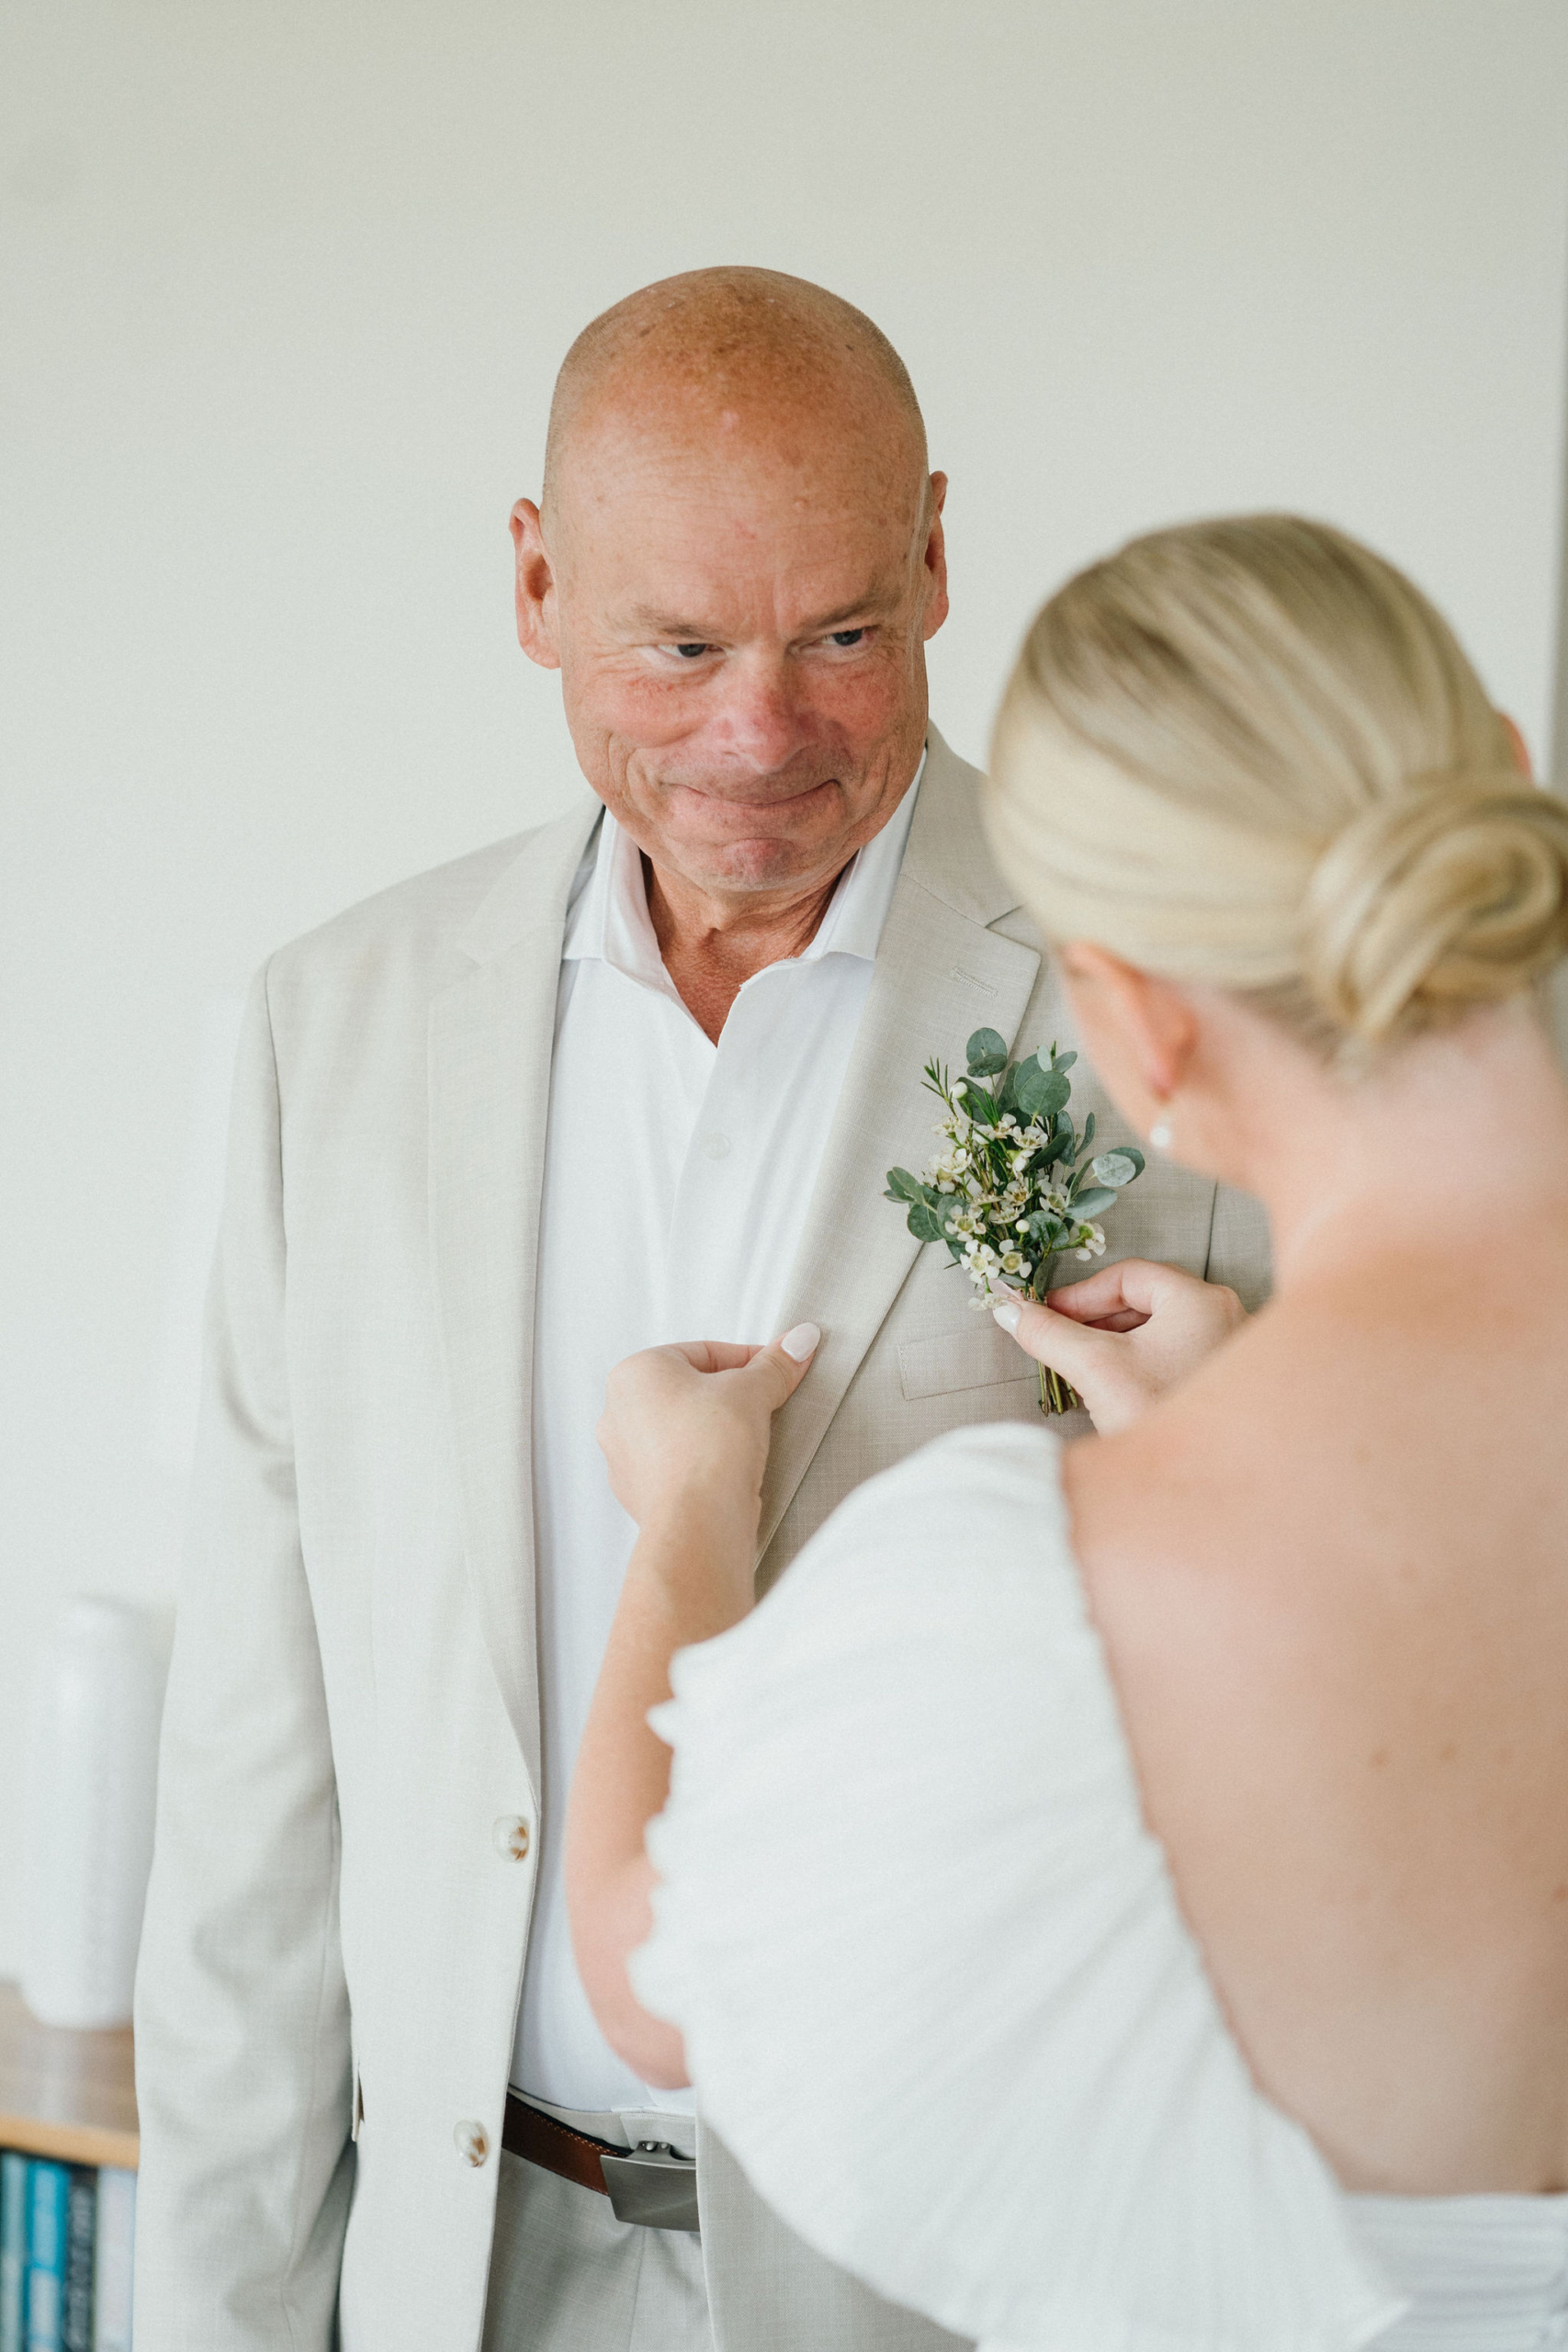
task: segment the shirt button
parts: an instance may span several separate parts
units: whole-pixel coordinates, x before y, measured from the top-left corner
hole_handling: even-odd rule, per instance
[[[503,1816],[497,1819],[492,1826],[492,1839],[497,1851],[504,1858],[521,1861],[527,1857],[530,1848],[530,1833],[527,1820],[519,1816]]]
[[[729,1154],[731,1147],[729,1138],[722,1132],[715,1130],[705,1134],[701,1140],[701,1149],[705,1158],[713,1161],[721,1160]]]
[[[483,2166],[489,2153],[489,2137],[480,2123],[472,2120],[462,2120],[454,2128],[454,2141],[459,2154],[472,2167]]]

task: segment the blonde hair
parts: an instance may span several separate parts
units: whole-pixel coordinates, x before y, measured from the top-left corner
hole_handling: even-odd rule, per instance
[[[1146,536],[1077,575],[1048,601],[1028,633],[995,729],[986,820],[998,859],[1050,938],[1089,938],[1151,971],[1251,996],[1324,1052],[1346,1060],[1530,987],[1568,951],[1568,804],[1530,786],[1517,765],[1508,731],[1445,620],[1397,569],[1338,531],[1287,514],[1202,522]]]

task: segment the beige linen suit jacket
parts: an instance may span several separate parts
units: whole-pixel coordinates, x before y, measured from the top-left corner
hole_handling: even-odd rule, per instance
[[[480,2336],[506,2086],[533,1892],[541,1775],[529,1461],[536,1244],[563,913],[598,804],[383,894],[276,956],[252,990],[237,1079],[224,1219],[213,1285],[197,1493],[165,1719],[158,1833],[136,2004],[142,2153],[136,2294],[140,2352],[325,2352],[336,2330],[345,2352],[471,2352]],[[950,1427],[1035,1412],[1032,1374],[936,1250],[920,1251],[881,1190],[889,1166],[924,1162],[934,1116],[920,1065],[989,1024],[1023,1050],[1068,1037],[1071,1025],[1029,922],[990,863],[976,823],[976,778],[933,732],[914,824],[792,1282],[786,1320],[818,1319],[826,1334],[811,1374],[780,1418],[765,1488],[759,1577],[768,1583],[852,1486]],[[703,2243],[717,2352],[918,2352],[952,2340],[821,2263],[762,2208],[721,2145],[701,2136]],[[1264,1225],[1255,1205],[1158,1163],[1116,1208],[1112,1248],[1209,1271],[1256,1301],[1267,1279]],[[1081,1063],[1074,1097],[1114,1140],[1121,1123]]]

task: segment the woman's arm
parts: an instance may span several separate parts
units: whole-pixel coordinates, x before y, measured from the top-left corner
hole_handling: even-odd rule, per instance
[[[626,1960],[650,1932],[653,1872],[644,1851],[644,1830],[668,1797],[670,1751],[647,1724],[648,1713],[671,1696],[669,1666],[676,1650],[728,1630],[752,1607],[755,1544],[773,1415],[803,1379],[820,1334],[807,1324],[765,1350],[704,1342],[649,1351],[620,1364],[611,1377],[599,1436],[617,1498],[640,1526],[575,1770],[567,1826],[566,1882],[576,1962],[595,2016],[612,2047],[644,2082],[669,2089],[687,2081],[680,2032],[643,2009],[628,1984]]]

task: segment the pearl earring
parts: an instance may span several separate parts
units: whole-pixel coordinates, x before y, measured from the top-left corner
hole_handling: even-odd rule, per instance
[[[1149,1130],[1149,1140],[1152,1148],[1166,1153],[1170,1149],[1173,1140],[1173,1129],[1168,1120],[1161,1120]]]

